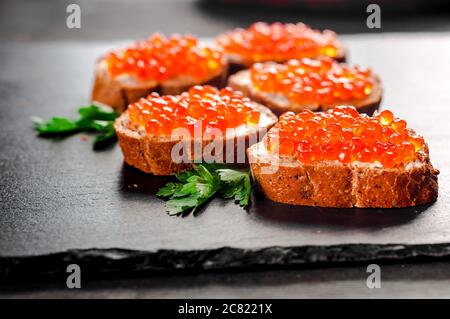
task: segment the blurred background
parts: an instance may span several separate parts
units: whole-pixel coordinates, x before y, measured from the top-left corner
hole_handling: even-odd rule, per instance
[[[255,21],[304,22],[315,28],[328,28],[342,34],[389,32],[435,32],[450,31],[450,1],[428,0],[386,0],[380,1],[350,0],[184,0],[10,0],[0,0],[0,40],[5,41],[30,41],[87,40],[91,41],[102,40],[115,40],[129,38],[144,38],[154,31],[166,33],[177,32],[187,32],[202,36],[213,36],[225,30],[239,26],[246,26]],[[382,9],[382,29],[370,29],[366,27],[366,8],[369,3],[378,3]],[[71,2],[81,6],[81,29],[68,29],[65,24],[67,15],[66,8]]]

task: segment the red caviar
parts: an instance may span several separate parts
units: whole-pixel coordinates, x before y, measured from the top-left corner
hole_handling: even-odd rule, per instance
[[[359,114],[354,107],[344,106],[339,106],[326,112],[313,113],[309,110],[305,110],[297,114],[290,112],[285,113],[280,117],[279,121],[267,134],[264,141],[267,149],[271,152],[278,151],[280,155],[295,156],[301,163],[310,163],[322,161],[338,161],[342,163],[357,161],[365,163],[379,162],[384,167],[389,168],[407,163],[416,160],[419,151],[424,151],[424,141],[422,137],[415,135],[408,129],[405,121],[394,117],[391,111],[385,110],[378,114],[370,117],[364,114]]]
[[[305,58],[300,60],[290,60],[282,64],[274,63],[258,63],[253,65],[251,69],[251,79],[255,88],[264,92],[273,93],[279,93],[285,95],[292,101],[303,104],[313,104],[328,105],[335,102],[346,101],[366,98],[372,91],[373,83],[371,71],[369,69],[356,66],[348,66],[344,64],[338,63],[331,59],[327,58],[313,59]]]
[[[312,29],[303,23],[291,24],[274,23],[270,25],[262,22],[253,23],[248,29],[236,29],[218,36],[217,43],[223,47],[226,53],[239,56],[247,62],[272,61],[283,61],[295,58],[327,56],[333,58],[337,57],[338,52],[336,35],[333,31],[325,30],[322,32]]]
[[[137,102],[133,103],[128,106],[128,112],[130,120],[135,124],[145,126],[146,132],[150,135],[170,135],[175,128],[187,128],[193,134],[196,127],[201,127],[203,133],[208,129],[216,128],[224,132],[229,128],[235,128],[243,124],[254,125],[259,124],[260,112],[253,106],[252,102],[239,91],[234,91],[228,87],[220,90],[208,85],[203,86],[194,86],[189,91],[176,96],[167,95],[162,97],[157,93],[152,93],[146,98],[142,98]]]
[[[141,80],[149,80],[162,81],[172,79],[178,76],[190,76],[196,79],[203,79],[222,68],[223,66],[223,54],[221,49],[215,47],[202,45],[195,37],[187,35],[182,36],[176,35],[166,38],[159,34],[155,34],[145,41],[140,41],[129,47],[124,49],[109,53],[107,57],[107,62],[109,70],[112,76],[127,75],[132,75]]]

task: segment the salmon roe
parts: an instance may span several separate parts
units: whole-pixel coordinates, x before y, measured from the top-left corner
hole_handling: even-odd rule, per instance
[[[211,46],[202,45],[195,37],[187,35],[173,35],[167,38],[159,34],[154,34],[149,39],[138,42],[131,46],[124,49],[109,53],[107,57],[107,63],[110,73],[113,77],[121,75],[131,75],[136,77],[140,80],[150,80],[161,81],[173,79],[179,76],[188,76],[198,79],[203,79],[215,72],[224,67],[222,49]]]
[[[138,101],[128,106],[128,112],[130,120],[135,124],[144,126],[148,135],[170,135],[175,128],[186,128],[193,134],[196,127],[201,128],[202,132],[215,128],[225,132],[227,128],[235,128],[243,124],[252,125],[259,124],[260,112],[253,106],[252,102],[239,91],[235,91],[228,87],[220,90],[208,85],[203,86],[194,86],[189,91],[176,96],[167,95],[162,97],[157,93],[152,93],[146,98],[142,98]]]
[[[359,114],[354,107],[344,106],[339,106],[326,112],[313,113],[309,110],[305,110],[297,114],[290,112],[285,113],[280,117],[279,121],[266,135],[264,141],[266,147],[270,153],[278,151],[280,155],[289,156],[295,156],[301,163],[312,163],[322,161],[338,161],[342,163],[349,163],[355,161],[366,163],[380,162],[383,167],[390,168],[403,165],[416,159],[419,152],[424,151],[425,145],[423,138],[414,134],[411,130],[407,129],[407,122],[395,117],[391,111],[385,110],[380,113],[370,117],[365,114]]]
[[[327,56],[333,58],[337,57],[338,52],[336,34],[329,30],[320,31],[311,29],[310,27],[302,23],[292,24],[287,24],[277,23],[269,24],[262,22],[253,23],[248,29],[236,29],[218,36],[217,43],[223,47],[226,53],[238,56],[248,62],[273,61],[284,61],[295,58]]]
[[[373,84],[372,75],[370,69],[356,66],[348,66],[344,64],[338,63],[331,59],[327,58],[313,59],[306,58],[299,60],[290,60],[282,64],[274,63],[258,63],[253,65],[251,69],[251,79],[256,90],[271,93],[279,93],[285,95],[292,101],[302,104],[313,104],[328,105],[335,102],[348,101],[354,99],[364,99],[372,92]]]

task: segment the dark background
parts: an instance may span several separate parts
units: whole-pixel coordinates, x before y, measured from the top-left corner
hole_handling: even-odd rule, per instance
[[[156,31],[167,33],[176,32],[190,32],[200,36],[213,36],[218,33],[237,26],[246,26],[255,21],[305,22],[316,28],[330,28],[341,34],[399,32],[450,32],[450,15],[448,6],[435,1],[402,1],[403,5],[389,5],[397,1],[386,2],[382,9],[382,30],[368,30],[365,25],[365,7],[356,1],[343,1],[344,5],[330,5],[325,8],[252,6],[229,5],[213,1],[154,1],[134,0],[60,1],[56,0],[36,1],[1,0],[0,5],[0,45],[5,47],[19,43],[27,44],[49,42],[64,44],[70,42],[97,42],[143,38]],[[365,282],[367,266],[363,264],[346,267],[330,267],[314,269],[283,270],[242,273],[224,272],[204,274],[151,275],[144,278],[133,278],[90,281],[83,285],[83,290],[69,291],[63,282],[46,283],[42,282],[0,283],[0,295],[4,297],[218,297],[443,297],[450,295],[450,263],[444,260],[437,262],[383,265],[383,289],[367,289]],[[81,29],[68,30],[65,26],[65,8],[70,3],[80,3],[82,25]],[[450,58],[442,63],[450,63]]]
[[[319,29],[328,28],[344,34],[382,32],[433,32],[450,31],[450,2],[431,0],[375,1],[353,0],[303,1],[292,1],[295,5],[280,5],[288,1],[253,1],[253,3],[271,3],[275,5],[250,5],[251,1],[225,1],[175,0],[43,0],[1,0],[0,5],[0,39],[16,41],[97,41],[145,38],[151,33],[157,31],[166,33],[177,32],[188,32],[201,36],[213,36],[228,29],[240,26],[244,27],[255,21],[267,21],[296,22],[301,21]],[[382,29],[374,31],[366,28],[366,3],[378,3],[382,4]],[[66,8],[69,3],[80,4],[82,25],[81,29],[69,29],[65,27]],[[304,3],[318,3],[308,6]]]

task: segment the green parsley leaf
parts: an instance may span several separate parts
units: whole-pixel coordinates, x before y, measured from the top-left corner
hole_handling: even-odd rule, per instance
[[[242,206],[247,206],[249,202],[249,197],[251,190],[250,174],[248,170],[239,170],[228,168],[228,165],[218,164],[198,164],[194,169],[177,174],[176,177],[179,182],[170,182],[160,189],[156,195],[166,199],[165,207],[170,215],[181,215],[184,213],[192,213],[220,192],[223,198],[228,199],[233,199],[238,202]]]
[[[109,121],[114,121],[118,115],[116,112],[110,111],[100,107],[96,105],[89,105],[91,106],[83,107],[79,108],[78,112],[81,116],[81,118],[89,118],[94,120]]]
[[[175,192],[183,186],[183,184],[179,183],[168,182],[164,187],[160,188],[156,195],[160,197],[168,197],[172,196]]]
[[[163,197],[169,197],[171,196],[183,186],[183,184],[179,183],[167,183],[164,187],[160,188],[158,192],[157,191],[156,196]]]
[[[59,117],[54,117],[49,120],[45,121],[39,118],[34,118],[34,127],[40,136],[59,136],[78,133],[79,132],[90,132],[92,131],[101,133],[94,139],[94,147],[100,147],[115,139],[114,121],[118,116],[119,114],[96,105],[92,105],[79,108],[78,112],[80,115],[79,119],[75,120]]]
[[[248,205],[251,188],[250,175],[249,171],[238,170],[230,169],[220,169],[216,171],[219,174],[220,178],[223,183],[222,196],[226,199],[234,198],[235,201],[239,202],[240,205],[244,207]]]
[[[184,212],[188,210],[192,212],[199,206],[199,201],[197,200],[199,199],[194,196],[190,196],[188,197],[184,197],[171,199],[166,202],[166,208],[168,212],[169,215],[180,215]]]
[[[76,122],[63,118],[58,117],[54,117],[49,120],[45,121],[39,118],[33,118],[34,126],[35,130],[39,133],[39,135],[45,136],[56,135],[61,135],[71,133],[75,133],[79,131],[79,129]]]
[[[187,171],[184,171],[177,174],[176,173],[176,178],[181,182],[183,183],[188,181],[188,180],[191,176],[195,176],[195,170],[191,170]]]
[[[197,165],[195,168],[195,170],[199,176],[200,178],[197,180],[203,180],[207,182],[211,182],[211,184],[214,180],[214,176],[211,173],[205,166],[201,165]]]
[[[220,181],[217,175],[213,175],[204,165],[197,165],[193,170],[176,174],[177,179],[183,183],[175,189],[166,203],[166,209],[170,215],[180,215],[180,214],[188,211],[193,213],[201,206],[214,196],[220,187]],[[168,192],[166,188],[165,191],[163,189],[163,194]]]

